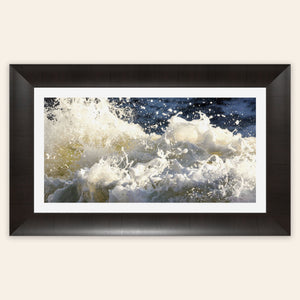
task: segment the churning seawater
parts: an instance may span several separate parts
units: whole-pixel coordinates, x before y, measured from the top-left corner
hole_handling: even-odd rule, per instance
[[[133,98],[45,98],[44,112],[45,129],[44,133],[45,151],[45,202],[255,202],[256,180],[256,117],[256,104],[254,98]]]

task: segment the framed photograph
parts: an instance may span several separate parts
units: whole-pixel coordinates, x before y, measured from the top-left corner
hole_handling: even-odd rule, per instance
[[[10,65],[10,235],[290,235],[290,65]]]

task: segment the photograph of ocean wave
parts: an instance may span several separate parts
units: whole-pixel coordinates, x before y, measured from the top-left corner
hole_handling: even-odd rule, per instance
[[[50,202],[256,202],[256,98],[44,98],[44,202]]]

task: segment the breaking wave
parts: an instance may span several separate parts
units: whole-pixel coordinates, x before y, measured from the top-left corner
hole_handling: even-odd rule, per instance
[[[256,137],[244,137],[240,134],[211,124],[209,117],[199,111],[194,112],[198,117],[190,121],[182,118],[180,112],[171,116],[162,134],[147,131],[140,125],[132,122],[134,113],[131,109],[118,107],[107,99],[75,98],[55,99],[53,105],[45,105],[45,202],[255,202],[256,170]]]

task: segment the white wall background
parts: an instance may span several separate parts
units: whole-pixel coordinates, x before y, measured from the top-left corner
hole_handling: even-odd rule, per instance
[[[73,299],[152,299],[206,299],[250,299],[300,299],[299,279],[300,273],[299,200],[300,192],[296,188],[299,177],[299,150],[300,142],[296,139],[299,108],[299,72],[300,64],[299,31],[300,26],[299,8],[296,0],[277,1],[271,0],[235,1],[231,0],[221,1],[170,1],[155,0],[149,1],[89,1],[32,1],[0,0],[0,100],[1,158],[0,237],[0,299]],[[8,128],[8,63],[292,63],[292,69],[292,237],[133,237],[129,238],[73,237],[8,237],[8,173],[9,169]]]

